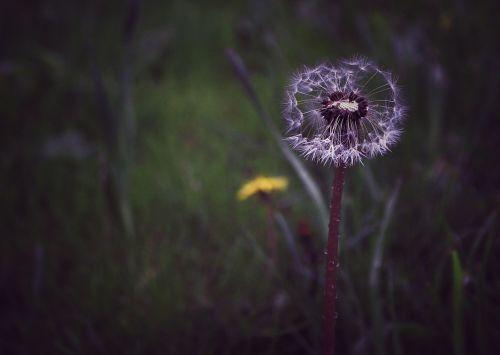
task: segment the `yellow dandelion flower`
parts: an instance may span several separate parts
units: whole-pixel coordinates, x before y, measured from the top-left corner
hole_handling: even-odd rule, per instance
[[[273,191],[281,191],[285,190],[288,186],[288,180],[284,177],[274,177],[258,176],[245,183],[240,189],[237,194],[237,198],[240,200],[244,200],[256,194],[264,192],[265,193],[269,193]]]

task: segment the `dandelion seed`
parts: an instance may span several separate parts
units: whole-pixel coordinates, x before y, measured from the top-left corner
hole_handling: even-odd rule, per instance
[[[393,77],[390,73],[381,70],[365,59],[355,59],[341,62],[336,65],[322,64],[314,68],[305,68],[293,77],[286,92],[284,114],[288,131],[286,138],[290,145],[306,158],[325,164],[339,166],[350,166],[362,161],[363,158],[369,158],[385,154],[398,140],[401,133],[400,124],[405,114],[405,109],[400,100],[398,88]]]

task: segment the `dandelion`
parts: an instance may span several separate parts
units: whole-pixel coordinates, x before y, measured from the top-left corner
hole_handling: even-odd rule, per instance
[[[401,102],[398,88],[393,77],[389,72],[383,71],[364,58],[357,58],[335,64],[323,64],[313,68],[306,68],[294,76],[286,92],[284,115],[288,130],[286,139],[292,147],[306,158],[327,165],[334,165],[337,169],[332,186],[325,280],[324,305],[324,355],[334,355],[336,311],[336,272],[338,264],[338,245],[341,201],[346,167],[351,166],[363,160],[387,153],[398,140],[401,133],[400,126],[405,114],[405,108]]]
[[[272,192],[283,191],[288,187],[288,180],[284,177],[277,177],[257,176],[243,185],[237,193],[237,198],[241,201],[245,200],[252,196],[258,196],[266,207],[267,217],[267,236],[268,246],[271,256],[271,268],[274,263],[276,258],[276,250],[277,238],[273,223],[274,209],[273,202],[270,195]]]
[[[326,164],[338,166],[349,166],[362,161],[363,158],[370,158],[385,154],[398,140],[401,132],[400,123],[405,113],[395,81],[391,74],[381,70],[365,59],[356,59],[341,62],[337,65],[323,64],[312,69],[306,68],[294,76],[286,93],[284,114],[288,130],[287,142],[306,158]]]
[[[288,180],[283,177],[276,177],[258,176],[245,183],[240,189],[237,194],[237,198],[240,200],[245,200],[254,195],[268,194],[274,191],[284,191],[288,186]]]

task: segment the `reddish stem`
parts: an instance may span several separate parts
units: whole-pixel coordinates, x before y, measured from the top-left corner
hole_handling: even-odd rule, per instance
[[[336,313],[336,275],[338,260],[338,246],[341,205],[342,193],[344,184],[345,170],[345,166],[339,166],[336,171],[333,183],[330,208],[330,217],[328,238],[327,247],[327,257],[325,279],[324,306],[324,355],[334,355]]]

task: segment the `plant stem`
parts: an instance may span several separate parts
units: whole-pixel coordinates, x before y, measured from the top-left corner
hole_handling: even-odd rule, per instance
[[[324,306],[324,355],[334,355],[336,314],[336,274],[338,262],[338,247],[340,222],[341,202],[344,183],[345,172],[346,168],[342,165],[337,167],[333,183],[330,208],[330,216],[327,249],[327,257],[325,279]]]
[[[267,206],[267,237],[268,247],[271,258],[272,264],[276,263],[276,249],[277,239],[276,232],[274,226],[274,213],[273,206],[271,202],[272,201],[268,201]]]

